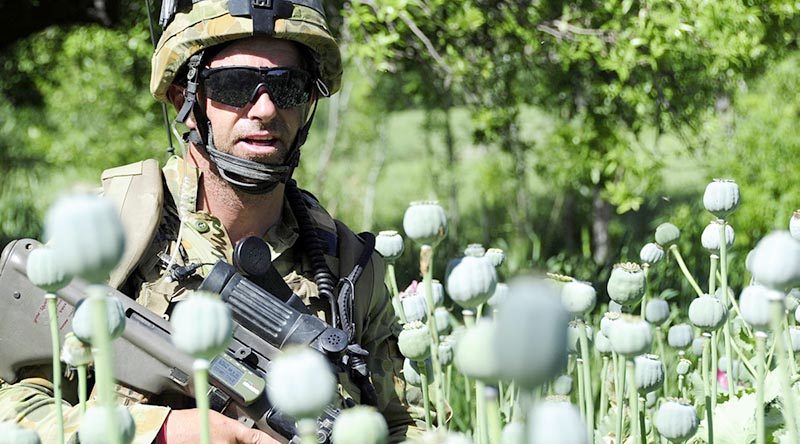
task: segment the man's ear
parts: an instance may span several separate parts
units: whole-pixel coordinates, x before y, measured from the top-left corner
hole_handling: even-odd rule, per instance
[[[185,88],[179,85],[171,84],[168,89],[166,93],[167,98],[173,105],[176,111],[180,111],[185,101]],[[196,125],[191,112],[184,123],[187,127],[191,129],[195,129]]]
[[[176,111],[181,109],[185,99],[184,94],[185,88],[181,86],[175,84],[171,84],[168,89],[166,93],[167,98],[173,105]]]

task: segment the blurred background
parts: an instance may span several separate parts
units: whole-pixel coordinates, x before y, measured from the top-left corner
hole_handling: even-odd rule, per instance
[[[472,242],[505,249],[508,258],[500,272],[506,277],[528,269],[552,271],[594,282],[602,294],[611,264],[636,260],[658,224],[669,221],[682,229],[680,247],[695,276],[707,276],[708,254],[700,246],[700,234],[712,216],[701,207],[704,187],[713,177],[734,178],[741,186],[742,204],[729,220],[736,232],[730,280],[739,287],[744,279],[744,257],[757,239],[775,228],[786,229],[792,211],[800,207],[800,135],[798,119],[800,4],[787,0],[507,1],[485,0],[337,0],[324,2],[346,62],[342,92],[322,102],[295,177],[335,215],[357,231],[402,230],[402,216],[409,201],[438,199],[450,215],[449,235],[437,254],[435,276],[442,277],[445,263]],[[167,139],[160,107],[148,92],[151,41],[147,10],[158,16],[159,0],[28,0],[0,3],[0,241],[40,235],[43,212],[67,185],[76,181],[98,183],[101,170],[146,158],[167,159]],[[675,266],[650,274],[661,288],[672,287],[691,297]],[[418,277],[417,254],[407,252],[397,269],[401,284]]]

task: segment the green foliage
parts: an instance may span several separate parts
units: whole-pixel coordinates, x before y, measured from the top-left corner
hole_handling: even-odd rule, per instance
[[[50,28],[9,48],[0,67],[0,92],[6,99],[0,109],[0,160],[5,174],[0,177],[0,213],[3,217],[0,240],[25,236],[38,236],[41,212],[55,197],[44,191],[53,192],[67,178],[96,183],[102,169],[148,157],[160,157],[165,150],[157,105],[147,92],[149,73],[149,56],[152,50],[146,22],[140,21],[135,26],[122,32],[97,26],[77,27],[68,29]]]

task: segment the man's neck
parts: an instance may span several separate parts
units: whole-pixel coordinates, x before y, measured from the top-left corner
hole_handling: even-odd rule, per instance
[[[216,169],[209,164],[207,160],[195,150],[191,150],[187,160],[202,171],[198,192],[198,200],[197,209],[211,214],[220,220],[229,235],[232,245],[244,238],[250,236],[263,237],[269,228],[280,220],[283,206],[285,184],[279,183],[273,191],[262,195],[250,194],[237,190],[220,176]]]

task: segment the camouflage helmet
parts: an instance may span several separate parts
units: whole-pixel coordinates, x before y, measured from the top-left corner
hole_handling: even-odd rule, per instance
[[[223,43],[256,35],[269,35],[273,37],[295,41],[312,49],[320,78],[325,84],[331,95],[339,89],[342,73],[341,57],[338,46],[327,25],[323,9],[319,0],[224,0],[194,0],[190,2],[175,0],[163,0],[166,5],[162,5],[162,25],[167,25],[153,53],[150,89],[154,97],[161,101],[167,101],[166,92],[187,60],[198,51]],[[253,10],[283,6],[284,15],[266,20],[253,20]],[[167,12],[165,20],[165,11],[170,7],[174,8],[172,13]],[[264,22],[268,22],[266,31]]]

